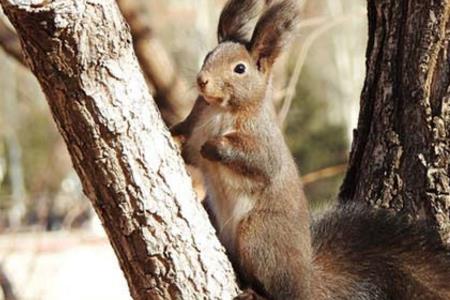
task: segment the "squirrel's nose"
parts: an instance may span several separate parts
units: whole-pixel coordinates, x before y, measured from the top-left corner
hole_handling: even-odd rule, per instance
[[[199,74],[197,78],[197,82],[198,86],[202,89],[205,88],[209,81],[207,77],[202,74]]]

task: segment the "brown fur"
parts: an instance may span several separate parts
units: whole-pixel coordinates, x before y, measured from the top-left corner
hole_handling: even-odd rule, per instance
[[[290,0],[274,1],[260,1],[268,6],[258,21],[252,39],[243,39],[242,28],[247,18],[253,17],[253,9],[258,5],[257,1],[231,1],[226,6],[220,20],[219,33],[220,44],[207,57],[198,78],[200,95],[191,113],[186,120],[172,129],[173,134],[183,136],[184,143],[182,153],[186,161],[200,168],[205,177],[207,189],[207,204],[220,239],[225,246],[243,284],[252,287],[236,299],[320,300],[337,299],[397,299],[450,299],[450,254],[439,246],[437,236],[422,224],[410,224],[405,218],[395,217],[388,213],[351,206],[337,208],[311,224],[306,200],[299,182],[296,166],[277,124],[272,104],[271,81],[270,75],[273,64],[292,34],[297,18],[297,8]],[[245,65],[245,72],[241,73],[235,71],[239,64]]]
[[[294,32],[298,24],[298,9],[293,1],[282,1],[271,5],[258,22],[256,26],[255,31],[250,44],[250,52],[257,57],[255,57],[260,68],[268,69],[268,72],[276,59],[289,42],[291,37],[290,33]]]
[[[332,209],[312,223],[313,250],[314,256],[313,291],[318,299],[446,299],[450,299],[450,252],[444,249],[436,232],[424,223],[409,221],[406,216],[382,210],[371,209],[360,205],[347,205]]]
[[[258,16],[262,7],[260,0],[233,0],[227,2],[220,16],[218,28],[218,38],[219,42],[230,41],[247,42],[251,31],[250,25],[252,20]]]

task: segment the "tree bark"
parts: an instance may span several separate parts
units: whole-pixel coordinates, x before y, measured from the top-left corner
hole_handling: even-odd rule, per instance
[[[368,0],[369,26],[369,39],[367,53],[367,70],[366,79],[361,98],[361,105],[358,126],[354,136],[349,166],[340,194],[341,201],[364,201],[374,206],[404,211],[415,218],[425,218],[437,227],[445,244],[450,245],[450,197],[449,174],[450,144],[450,26],[449,20],[450,0],[429,1],[415,0]]]
[[[192,108],[195,99],[197,95],[190,92],[187,83],[177,70],[173,61],[159,39],[155,36],[144,15],[145,10],[139,5],[139,1],[117,0],[119,6],[121,11],[128,23],[133,37],[133,42],[136,54],[145,75],[148,79],[155,89],[155,100],[167,125],[171,126],[180,122],[188,115]]]
[[[145,20],[144,10],[139,6],[137,1],[132,1],[116,0],[119,6],[123,15],[130,26],[135,52],[144,74],[152,88],[155,99],[164,121],[169,126],[179,123],[186,117],[191,110],[196,96],[189,88],[185,79],[178,71],[170,55],[157,37],[155,37],[151,28]],[[19,62],[26,67],[27,66],[21,51],[19,39],[13,31],[12,32],[0,17],[0,47]]]
[[[237,292],[234,274],[228,260],[200,203],[195,199],[190,180],[170,135],[163,123],[148,90],[134,54],[130,35],[114,0],[90,0],[82,1],[64,0],[44,1],[22,0],[0,0],[4,10],[18,32],[25,56],[31,69],[38,79],[46,96],[55,121],[66,143],[76,170],[81,179],[85,193],[91,201],[103,224],[126,277],[133,299],[231,299]]]
[[[167,126],[171,126],[182,121],[192,109],[194,97],[192,92],[189,89],[186,81],[177,71],[174,63],[169,54],[160,41],[153,34],[151,29],[143,19],[142,11],[136,1],[120,0],[116,0],[129,25],[132,33],[135,52],[152,94],[164,121]],[[10,56],[25,67],[28,67],[23,57],[19,39],[16,34],[6,24],[0,17],[0,47]],[[187,166],[193,182],[195,192],[202,200],[205,192],[202,175],[197,169],[191,166]],[[13,216],[14,212],[9,215]]]

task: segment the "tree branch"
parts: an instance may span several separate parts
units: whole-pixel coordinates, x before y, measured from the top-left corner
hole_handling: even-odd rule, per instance
[[[325,168],[315,171],[306,174],[301,177],[301,181],[305,186],[312,183],[331,177],[336,176],[345,172],[347,168],[347,164],[341,164],[334,166]]]
[[[357,16],[357,15],[350,14],[337,17],[331,19],[323,18],[313,18],[309,20],[307,19],[300,23],[300,27],[305,27],[322,24],[309,35],[306,38],[303,42],[296,61],[293,72],[287,86],[284,98],[283,103],[278,113],[278,120],[281,127],[285,127],[286,120],[294,98],[298,81],[299,79],[309,51],[316,40],[337,26]],[[328,20],[330,22],[324,22],[324,20]]]
[[[116,0],[120,8],[130,27],[133,37],[133,41],[136,55],[139,61],[144,74],[155,90],[155,100],[166,124],[170,126],[180,122],[185,118],[192,108],[195,99],[195,95],[189,91],[188,84],[184,78],[179,74],[171,57],[160,41],[154,36],[150,27],[142,14],[142,10],[136,1],[132,1]],[[0,18],[0,46],[10,55],[23,65],[27,66],[22,54],[19,40],[17,36]]]
[[[146,20],[146,16],[142,14],[145,10],[140,6],[138,1],[116,0],[119,6],[130,27],[133,38],[134,48],[145,75],[154,87],[156,92],[155,99],[161,111],[163,118],[169,126],[178,123],[184,119],[190,111],[193,105],[196,96],[189,92],[188,84],[178,72],[169,54],[158,39],[154,35],[152,30]]]
[[[367,73],[361,97],[359,119],[357,129],[354,134],[348,169],[339,195],[341,202],[364,201],[373,206],[387,208],[409,214],[413,218],[425,219],[438,229],[444,243],[450,248],[450,138],[450,72],[450,1],[381,1],[368,0],[369,34],[367,53]]]
[[[13,31],[9,29],[5,22],[0,17],[0,46],[6,53],[10,55],[17,60],[17,61],[26,66],[26,64],[23,57],[20,46],[20,43],[16,35]]]
[[[84,191],[100,217],[124,272],[134,299],[231,299],[237,292],[234,274],[206,214],[194,196],[191,184],[179,155],[149,93],[133,52],[130,34],[114,0],[87,0],[83,1],[59,0],[38,2],[31,0],[0,0],[4,10],[16,29],[31,69],[38,79],[46,96],[55,121],[66,143],[75,168],[82,182]]]
[[[6,300],[16,300],[18,299],[14,292],[14,290],[12,284],[4,270],[2,265],[0,265],[0,286],[3,294],[3,298]]]

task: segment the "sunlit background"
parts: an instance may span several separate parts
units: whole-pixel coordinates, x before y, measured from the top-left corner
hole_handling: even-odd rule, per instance
[[[73,169],[64,143],[58,133],[39,85],[29,71],[0,48],[0,285],[4,291],[10,284],[17,300],[90,299],[129,299],[127,287],[105,235],[81,189],[79,181]],[[302,2],[300,32],[292,48],[279,60],[275,71],[276,105],[288,143],[297,161],[311,205],[315,210],[334,201],[343,176],[353,129],[357,121],[359,97],[364,77],[364,57],[366,41],[366,0],[306,0]],[[188,81],[191,92],[195,92],[194,80],[204,55],[216,45],[216,23],[224,0],[127,0],[141,2],[146,21],[169,54],[181,76]]]

